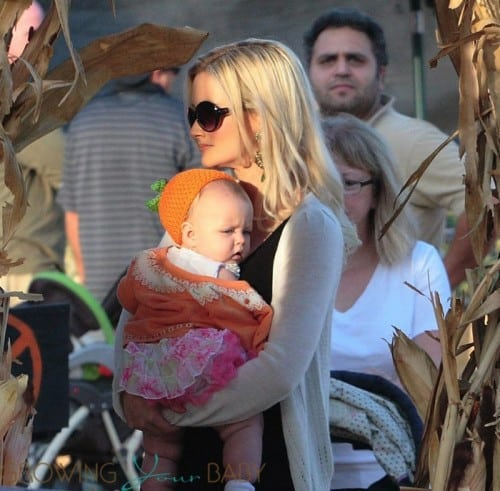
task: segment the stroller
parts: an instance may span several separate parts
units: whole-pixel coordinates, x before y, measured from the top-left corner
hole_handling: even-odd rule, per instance
[[[40,293],[44,295],[43,304],[70,304],[69,332],[72,348],[68,359],[69,375],[69,419],[67,425],[54,435],[39,440],[35,434],[28,461],[29,475],[24,479],[30,489],[45,488],[84,489],[117,489],[127,482],[130,489],[139,489],[138,472],[142,447],[142,432],[132,430],[113,412],[111,384],[113,371],[114,331],[121,309],[116,297],[116,282],[101,305],[86,288],[60,272],[41,272],[34,277],[29,288],[29,293]]]
[[[397,491],[402,486],[412,485],[417,457],[423,434],[423,423],[410,397],[401,389],[390,381],[380,376],[371,374],[340,370],[330,372],[330,431],[331,441],[351,444],[354,449],[371,449],[380,465],[386,473],[385,477],[363,489],[377,491]],[[363,491],[359,488],[350,488],[350,491]]]

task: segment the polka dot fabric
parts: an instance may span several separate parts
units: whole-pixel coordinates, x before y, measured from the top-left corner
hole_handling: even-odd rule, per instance
[[[416,450],[408,423],[400,413],[394,404],[385,398],[333,378],[330,381],[330,426],[333,436],[348,438],[352,440],[369,444],[383,469],[398,482],[407,477],[412,479],[416,463]]]

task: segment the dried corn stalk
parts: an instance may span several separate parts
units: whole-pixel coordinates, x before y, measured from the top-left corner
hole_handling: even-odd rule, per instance
[[[451,1],[436,0],[436,10],[440,41],[443,47],[430,64],[435,64],[442,56],[449,55],[459,76],[459,125],[458,130],[461,154],[465,157],[466,208],[468,220],[473,229],[471,237],[478,265],[483,261],[485,241],[489,239],[494,225],[498,225],[498,214],[495,206],[498,202],[498,159],[500,147],[500,121],[498,117],[500,108],[500,6],[497,0],[470,1],[460,0]]]
[[[391,345],[391,352],[398,377],[406,391],[411,395],[419,415],[424,421],[427,411],[428,404],[431,398],[434,386],[438,375],[436,366],[427,352],[415,343],[402,331],[396,328]]]
[[[142,74],[158,68],[182,65],[190,59],[208,34],[191,28],[174,28],[145,24],[117,34],[98,39],[78,53],[72,47],[68,27],[69,0],[53,0],[51,7],[21,57],[12,67],[8,65],[5,46],[0,42],[0,66],[1,70],[0,79],[0,160],[3,164],[5,184],[13,194],[12,206],[4,206],[2,238],[0,246],[0,275],[17,263],[15,259],[7,258],[4,245],[9,241],[26,209],[26,201],[23,179],[14,155],[31,142],[68,122],[108,80],[124,76]],[[47,74],[54,42],[62,29],[71,54],[71,58]],[[0,1],[0,19],[11,18],[10,29],[16,17],[12,11],[18,12],[31,3],[24,0]],[[0,21],[0,29],[5,22]]]
[[[13,26],[23,11],[31,4],[31,0],[0,0],[0,163],[3,167],[4,185],[12,192],[12,202],[2,205],[2,234],[0,240],[0,277],[23,260],[8,257],[5,246],[15,233],[16,227],[26,211],[27,202],[22,174],[16,159],[16,153],[33,141],[68,122],[99,89],[111,79],[150,72],[155,69],[181,65],[189,61],[208,34],[191,28],[173,28],[144,24],[121,33],[98,39],[78,53],[72,46],[68,24],[70,0],[53,0],[47,14],[19,59],[11,66],[7,58],[8,44]],[[19,292],[0,292],[0,485],[13,486],[19,481],[31,441],[34,411],[27,376],[13,377],[11,373],[11,358],[10,347],[4,354],[4,348],[10,297],[15,295],[25,299],[38,299],[38,296]],[[48,73],[54,42],[62,30],[71,58]]]
[[[467,273],[469,291],[473,292],[469,305],[464,309],[460,301],[454,299],[446,314],[437,295],[432,298],[440,335],[443,360],[426,414],[424,436],[420,451],[417,473],[416,485],[436,491],[460,490],[477,491],[500,491],[500,266],[500,259],[489,267],[483,266]],[[478,264],[483,263],[485,246],[498,228],[498,187],[500,144],[500,8],[498,0],[435,0],[435,6],[442,49],[430,64],[435,64],[442,56],[449,56],[458,74],[460,98],[458,135],[460,140],[460,150],[465,162],[465,207],[472,230],[471,239]],[[456,359],[464,349],[471,353],[468,362],[461,370]],[[470,327],[472,331],[472,343],[464,344],[464,333]],[[417,365],[412,370],[422,370]]]

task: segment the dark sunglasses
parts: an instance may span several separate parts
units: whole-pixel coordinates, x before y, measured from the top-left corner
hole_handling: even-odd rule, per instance
[[[207,101],[201,101],[195,108],[189,107],[188,110],[188,121],[191,128],[196,120],[200,126],[205,132],[213,132],[220,128],[224,119],[230,112],[228,108],[220,108],[211,102]]]

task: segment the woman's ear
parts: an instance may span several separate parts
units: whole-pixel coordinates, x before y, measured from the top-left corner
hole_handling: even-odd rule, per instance
[[[182,223],[181,227],[182,245],[190,249],[195,249],[196,243],[196,237],[194,229],[190,222],[187,221]]]
[[[260,133],[262,125],[261,124],[261,119],[259,115],[254,111],[248,111],[248,113],[247,120],[250,127],[251,133],[254,134]]]

